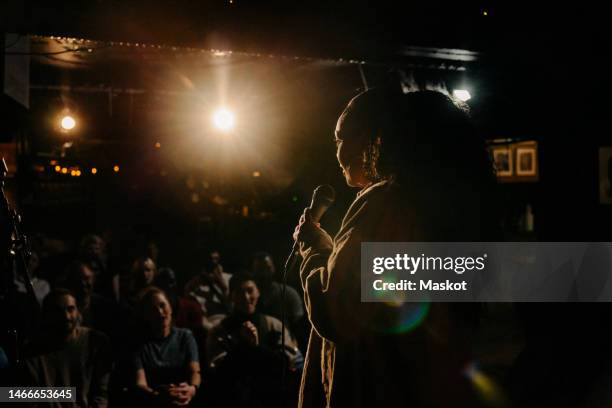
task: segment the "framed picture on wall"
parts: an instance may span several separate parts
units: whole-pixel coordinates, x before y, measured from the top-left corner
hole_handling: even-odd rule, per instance
[[[493,158],[497,174],[497,176],[513,176],[513,159],[512,150],[507,147],[497,147],[493,149]]]
[[[516,150],[516,172],[517,176],[535,176],[537,167],[536,166],[536,159],[537,161],[536,151],[535,147],[518,147]]]

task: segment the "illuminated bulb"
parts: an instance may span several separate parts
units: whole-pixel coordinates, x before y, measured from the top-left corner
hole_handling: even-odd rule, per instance
[[[214,124],[219,130],[226,131],[231,130],[234,126],[235,122],[234,115],[228,110],[224,108],[221,108],[214,112],[213,119]]]
[[[156,142],[154,146],[159,149],[161,147],[161,143],[160,142]]]
[[[71,170],[70,174],[72,175],[70,176],[76,176],[76,171],[75,170]]]
[[[60,167],[62,166],[56,165],[54,169],[55,169],[56,172],[60,172],[62,168]]]
[[[91,169],[91,173],[94,174],[96,174],[98,172],[97,167],[96,169],[95,167]]]
[[[66,115],[68,116],[64,116],[61,120],[61,125],[62,129],[67,130],[71,130],[76,126],[76,122],[74,118],[72,116]]]
[[[67,174],[68,170],[66,167],[63,167],[61,170],[62,174]]]
[[[258,171],[254,171],[252,174],[252,176],[256,178],[261,176],[261,173]]]
[[[458,99],[464,102],[465,102],[471,99],[471,95],[469,91],[461,89],[457,89],[453,91],[453,96]]]
[[[75,175],[78,177],[82,175],[80,174],[82,174],[80,170],[77,170],[75,173]]]
[[[115,172],[119,172],[120,169],[118,165],[116,165],[113,167],[113,171]]]

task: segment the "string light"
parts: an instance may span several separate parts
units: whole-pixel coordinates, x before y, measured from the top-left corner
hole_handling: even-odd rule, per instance
[[[116,164],[113,168],[114,173],[115,172],[119,172],[120,171],[120,167],[117,165]]]
[[[95,168],[95,167],[91,169],[91,173],[95,175],[95,173],[96,175],[98,171],[97,168]]]
[[[61,166],[57,165],[56,165],[54,169],[55,169],[56,172],[60,172],[62,170]]]

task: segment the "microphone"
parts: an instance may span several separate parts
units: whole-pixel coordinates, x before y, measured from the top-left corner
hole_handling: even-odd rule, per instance
[[[323,215],[335,200],[335,191],[332,186],[327,184],[325,185],[320,185],[314,190],[310,206],[308,207],[310,211],[312,222],[318,223]],[[298,243],[296,240],[287,259],[285,265],[285,273],[293,268],[293,261],[296,253]]]
[[[331,206],[335,200],[335,191],[331,185],[320,185],[314,190],[310,206],[309,207],[311,213],[311,217],[314,222],[318,223],[323,215],[327,210]]]

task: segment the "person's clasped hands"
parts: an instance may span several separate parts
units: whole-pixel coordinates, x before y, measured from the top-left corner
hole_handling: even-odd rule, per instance
[[[189,404],[194,397],[196,393],[196,387],[185,382],[175,385],[177,384],[170,384],[167,386],[162,388],[162,393],[170,405],[179,406],[185,406]]]

